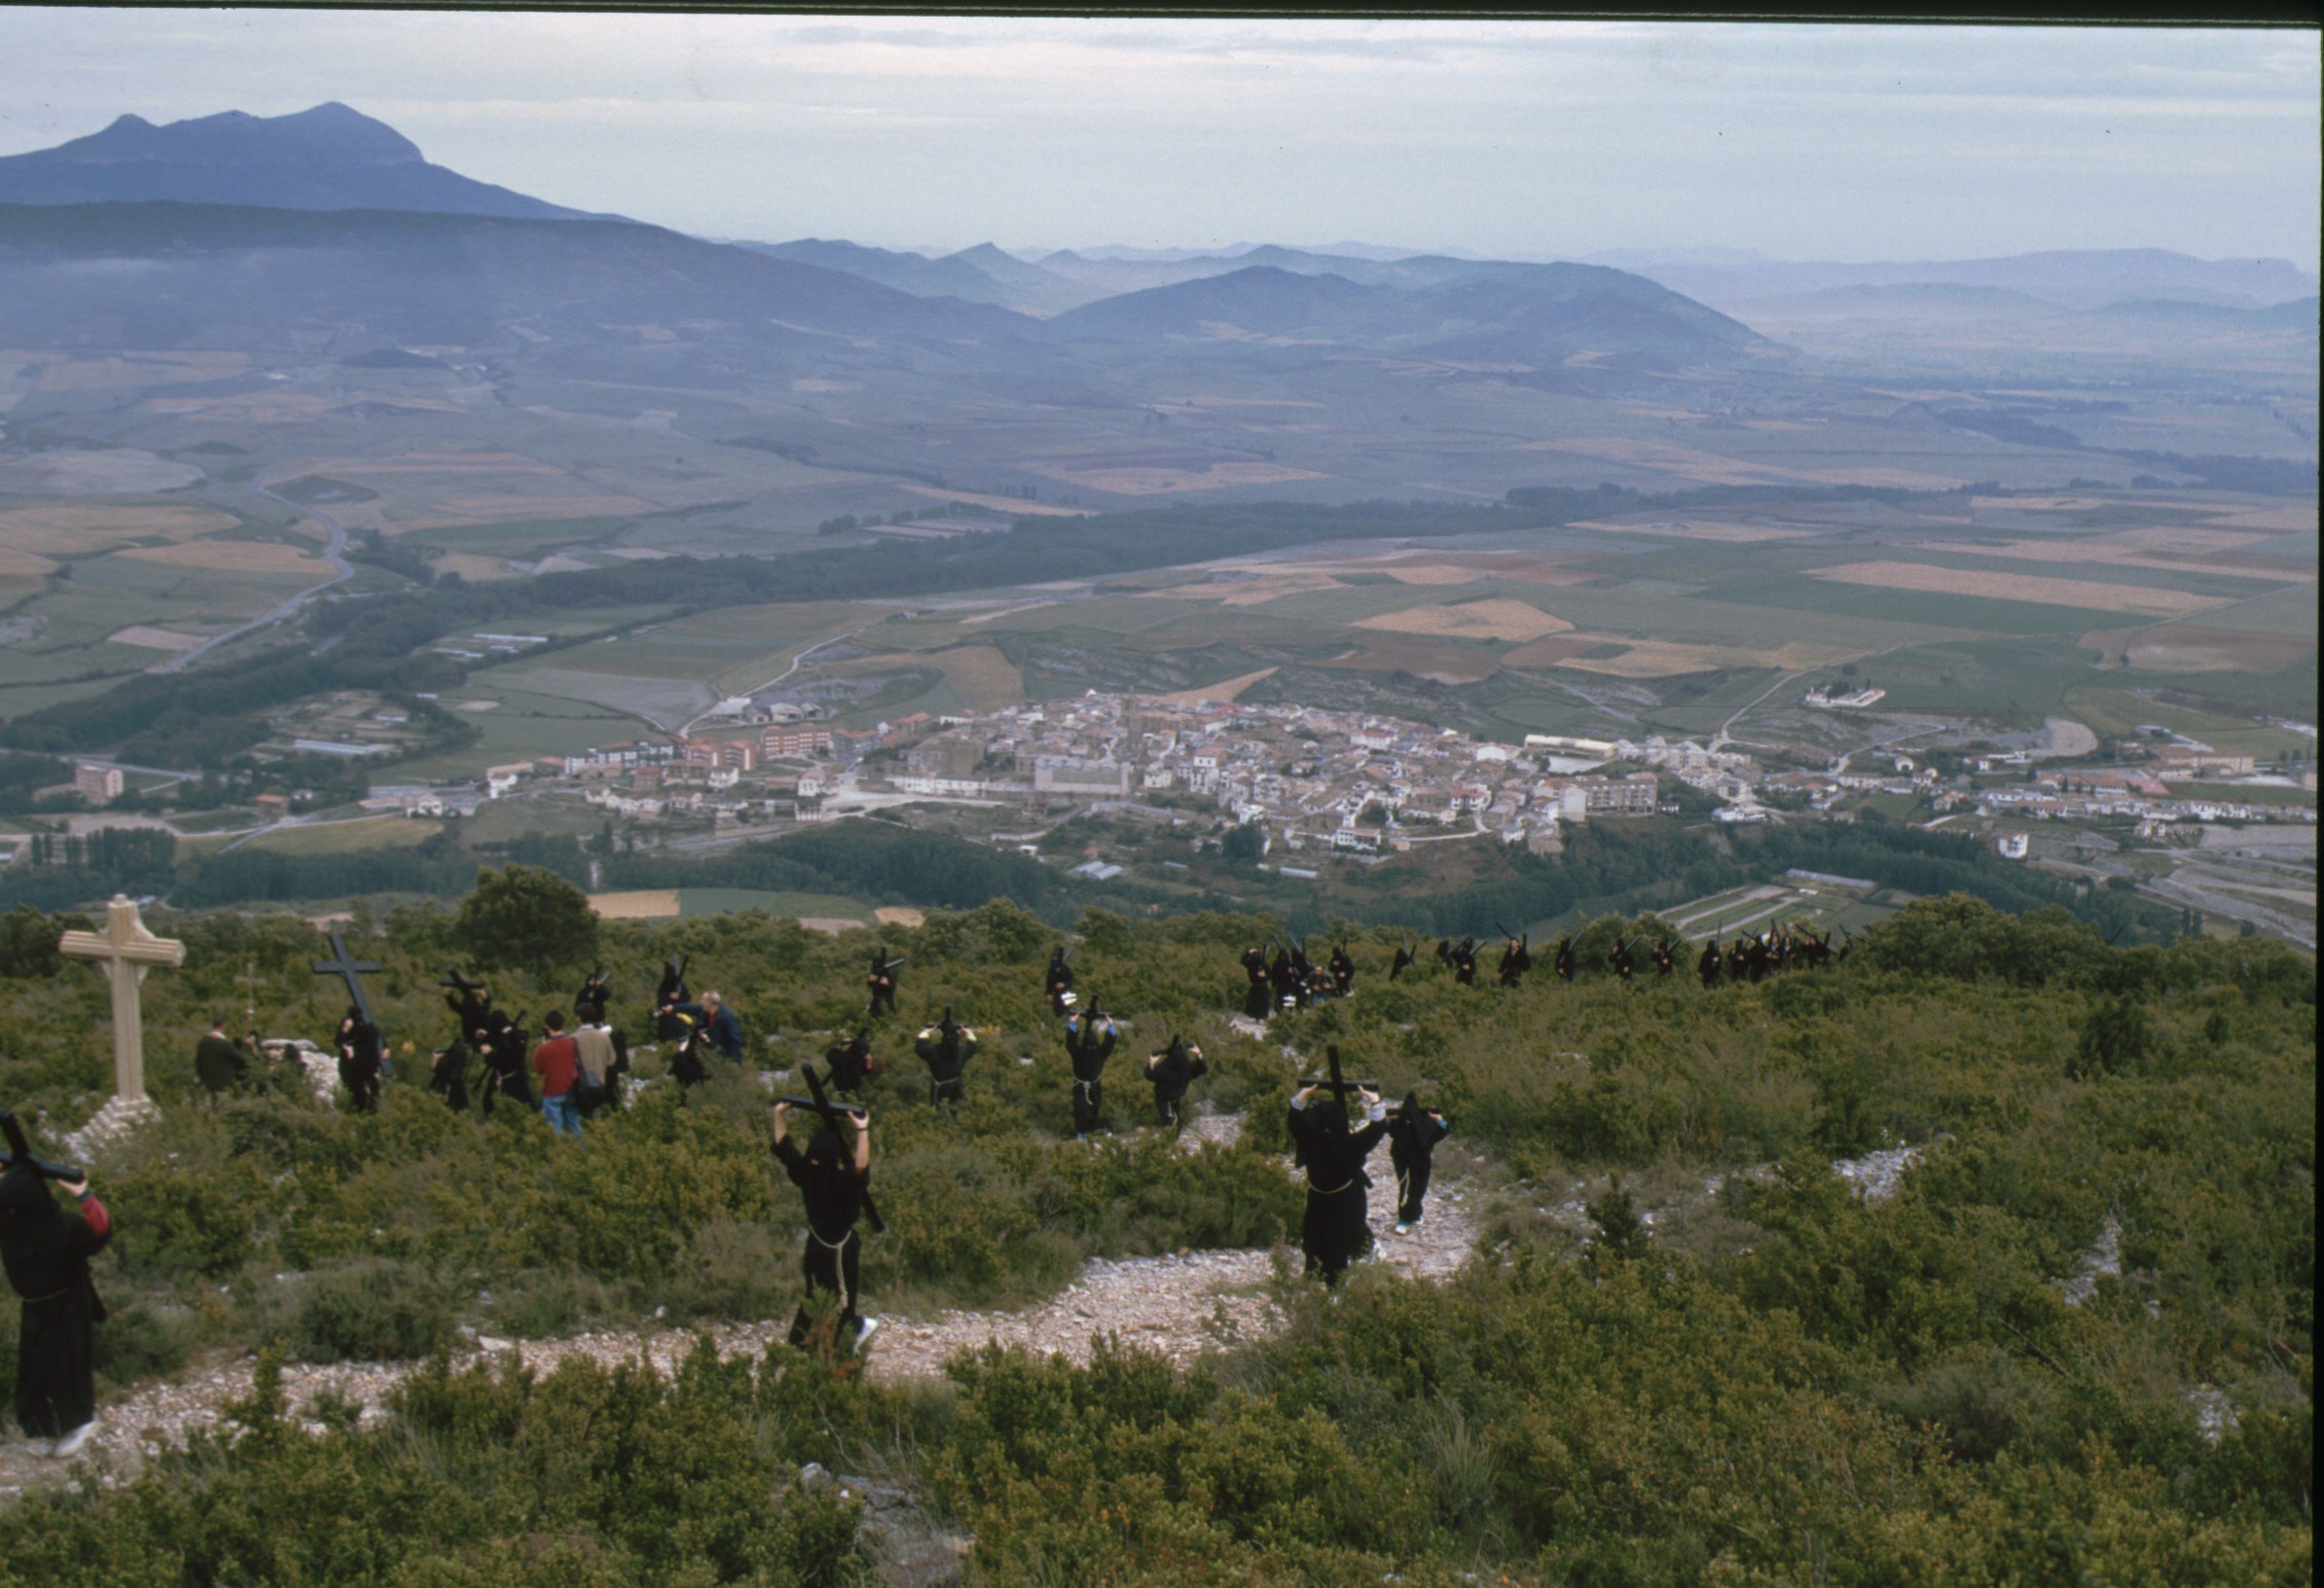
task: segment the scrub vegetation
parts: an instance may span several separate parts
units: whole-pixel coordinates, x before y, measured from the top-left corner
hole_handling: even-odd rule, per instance
[[[2310,960],[2267,940],[2117,947],[2056,908],[2015,917],[1955,894],[1907,905],[1834,965],[1705,992],[1685,974],[1622,985],[1604,966],[1613,941],[1663,923],[1603,917],[1578,933],[1579,978],[1462,989],[1433,959],[1388,984],[1395,929],[1347,927],[1358,991],[1252,1038],[1230,1029],[1241,949],[1282,925],[1262,917],[1081,918],[1074,963],[1085,997],[1135,1021],[1108,1076],[1117,1135],[1070,1141],[1066,1061],[1039,993],[1055,929],[1007,902],[828,937],[759,914],[598,925],[619,1022],[643,1040],[656,965],[673,953],[739,1008],[767,1068],[791,1067],[858,1019],[869,953],[904,954],[900,1016],[874,1029],[875,1187],[891,1228],[866,1241],[863,1292],[874,1313],[1013,1305],[1057,1291],[1089,1256],[1274,1245],[1295,1227],[1299,1198],[1279,1158],[1295,1058],[1335,1042],[1356,1072],[1421,1093],[1489,1163],[1482,1248],[1460,1282],[1436,1285],[1360,1267],[1337,1294],[1282,1280],[1283,1329],[1184,1370],[1130,1346],[1103,1345],[1085,1365],[997,1347],[955,1359],[942,1385],[881,1386],[813,1346],[720,1360],[707,1342],[672,1378],[572,1361],[546,1375],[448,1360],[457,1327],[530,1338],[651,1314],[703,1320],[778,1317],[797,1296],[798,1204],[770,1164],[759,1077],[723,1066],[686,1098],[662,1079],[572,1144],[526,1109],[457,1116],[423,1088],[427,1043],[450,1035],[434,984],[445,962],[477,963],[461,916],[405,907],[359,940],[401,1074],[377,1116],[340,1115],[285,1091],[199,1101],[189,1054],[208,1012],[258,995],[287,1028],[323,1029],[333,998],[306,970],[314,934],[294,919],[185,920],[187,966],[146,982],[149,1074],[167,1118],[99,1178],[122,1231],[101,1266],[111,1380],[133,1383],[227,1352],[419,1360],[384,1419],[285,1407],[269,1370],[231,1426],[113,1489],[28,1496],[0,1518],[0,1582],[568,1583],[857,1582],[873,1572],[856,1500],[797,1479],[802,1462],[903,1484],[971,1544],[969,1580],[994,1583],[1592,1582],[2308,1581],[2311,1566],[2315,978]],[[97,978],[36,951],[62,918],[11,917],[0,997],[0,1092],[48,1137],[92,1109],[105,1081]],[[1149,1129],[1135,1061],[1179,1031],[1202,1041],[1213,1065],[1194,1101],[1247,1118],[1235,1143],[1174,1144]],[[985,1034],[957,1119],[931,1110],[909,1030],[947,1005]],[[494,977],[503,1008],[564,1005],[591,963],[549,961]],[[1914,1147],[1894,1197],[1862,1200],[1832,1163]]]

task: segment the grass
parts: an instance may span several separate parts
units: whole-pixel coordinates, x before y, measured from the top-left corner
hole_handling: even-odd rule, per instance
[[[308,855],[417,847],[435,835],[442,824],[436,821],[390,815],[279,828],[251,839],[243,848]]]

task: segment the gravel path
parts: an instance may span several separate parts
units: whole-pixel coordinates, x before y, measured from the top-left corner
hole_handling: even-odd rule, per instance
[[[1016,1312],[945,1312],[928,1317],[888,1317],[869,1350],[869,1375],[881,1383],[938,1376],[949,1355],[992,1341],[1064,1353],[1085,1362],[1093,1336],[1108,1332],[1186,1364],[1208,1351],[1263,1334],[1280,1322],[1267,1299],[1278,1253],[1238,1250],[1090,1262],[1077,1281],[1045,1303]],[[254,1361],[246,1356],[141,1388],[99,1408],[99,1430],[87,1451],[110,1476],[131,1474],[146,1457],[183,1444],[189,1433],[221,1425],[224,1406],[249,1394]],[[1478,1225],[1471,1204],[1484,1194],[1447,1160],[1430,1193],[1430,1216],[1408,1236],[1393,1234],[1394,1179],[1383,1151],[1373,1159],[1372,1226],[1379,1239],[1373,1260],[1415,1277],[1441,1279],[1454,1273],[1473,1248]],[[533,1342],[476,1336],[455,1362],[513,1355],[543,1373],[567,1356],[584,1355],[607,1366],[642,1358],[666,1374],[675,1368],[704,1330],[648,1326]],[[281,1385],[293,1412],[306,1415],[319,1396],[358,1405],[371,1420],[411,1363],[285,1364]],[[83,1464],[45,1460],[18,1436],[0,1444],[0,1498],[54,1485]],[[759,1353],[789,1325],[787,1317],[708,1329],[722,1354]],[[1233,1140],[1241,1132],[1240,1116],[1201,1114],[1187,1120],[1185,1143]],[[1281,1254],[1295,1270],[1300,1258],[1294,1245]]]

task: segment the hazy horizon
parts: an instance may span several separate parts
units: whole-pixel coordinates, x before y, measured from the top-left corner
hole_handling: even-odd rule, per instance
[[[2319,66],[2313,28],[2027,28],[1647,22],[857,17],[6,8],[0,49],[25,78],[0,99],[0,155],[55,146],[133,113],[159,124],[235,110],[274,117],[336,99],[397,127],[436,164],[553,201],[708,235],[775,241],[815,236],[941,254],[990,240],[1018,255],[1108,247],[1220,251],[1242,242],[1325,247],[1318,239],[1521,259],[1732,249],[1788,261],[1941,261],[2074,249],[2161,248],[2203,259],[2282,259],[2313,276],[2319,265]]]

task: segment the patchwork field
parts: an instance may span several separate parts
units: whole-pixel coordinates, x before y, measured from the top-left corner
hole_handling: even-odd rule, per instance
[[[2012,573],[1978,573],[1924,564],[1882,560],[1831,566],[1808,570],[1816,578],[1881,589],[1971,596],[1983,599],[2023,601],[2055,606],[2141,613],[2169,617],[2226,604],[2218,598],[2126,585]]]
[[[1357,620],[1356,627],[1440,637],[1491,639],[1520,643],[1571,629],[1571,623],[1514,599],[1500,598],[1470,601],[1457,604],[1415,607]]]

